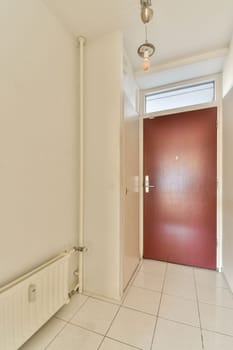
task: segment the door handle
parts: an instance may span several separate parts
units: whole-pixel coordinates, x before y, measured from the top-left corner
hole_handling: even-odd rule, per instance
[[[149,175],[146,175],[145,178],[145,193],[149,193],[150,192],[150,188],[155,188],[155,186],[154,185],[150,185],[149,180]]]

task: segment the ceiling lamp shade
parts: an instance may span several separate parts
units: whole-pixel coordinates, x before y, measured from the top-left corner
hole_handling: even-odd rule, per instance
[[[155,48],[153,44],[149,43],[146,40],[146,42],[139,46],[138,51],[137,51],[139,56],[143,58],[143,62],[142,66],[144,71],[146,72],[149,71],[150,67],[150,62],[149,58],[154,54],[155,50]]]

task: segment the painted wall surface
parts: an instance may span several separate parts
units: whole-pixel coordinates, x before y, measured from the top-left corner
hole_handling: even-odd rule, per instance
[[[0,5],[0,21],[1,25],[0,38],[1,43],[0,66],[0,209],[1,216],[0,225],[0,286],[57,254],[67,247],[77,243],[78,227],[78,105],[77,98],[78,94],[77,61],[78,52],[73,38],[69,35],[41,1],[33,0],[1,0]]]
[[[124,95],[124,139],[122,152],[124,157],[124,161],[122,165],[124,175],[123,192],[123,211],[122,215],[124,219],[122,236],[123,238],[123,287],[126,287],[139,262],[139,118],[129,99]]]
[[[120,199],[120,139],[121,117],[121,96],[122,42],[121,33],[113,32],[85,45],[85,119],[84,123],[85,135],[85,161],[84,180],[85,184],[84,217],[84,240],[88,250],[84,258],[84,291],[112,298],[119,299],[120,295]]]
[[[232,136],[233,130],[233,87],[225,97],[223,101],[223,270],[233,292],[233,187],[232,183],[233,175],[233,165],[232,158],[233,140]]]
[[[229,51],[224,68],[223,75],[223,96],[225,96],[233,86],[233,36],[230,44]]]
[[[123,90],[124,94],[123,103],[123,133],[121,152],[122,189],[122,235],[123,249],[122,253],[123,279],[123,288],[126,287],[136,268],[139,262],[139,117],[137,112],[138,94],[138,89],[134,77],[131,64],[127,55],[124,51],[123,64]]]

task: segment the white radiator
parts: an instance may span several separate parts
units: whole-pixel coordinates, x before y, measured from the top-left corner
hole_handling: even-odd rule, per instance
[[[64,253],[53,259],[27,274],[0,289],[0,350],[16,350],[27,340],[45,323],[68,301],[68,266],[69,254]]]

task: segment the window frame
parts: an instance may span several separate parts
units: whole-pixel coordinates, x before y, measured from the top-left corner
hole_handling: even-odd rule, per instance
[[[219,74],[215,74],[217,75],[212,75],[198,78],[165,85],[154,88],[141,90],[141,114],[145,118],[153,118],[159,116],[167,115],[181,112],[189,110],[195,110],[207,108],[217,106],[219,105],[220,91],[220,83]],[[146,113],[146,96],[156,93],[168,91],[174,89],[178,89],[183,87],[196,85],[204,83],[208,83],[209,82],[214,82],[214,99],[210,102],[192,105],[163,110],[155,112]]]

